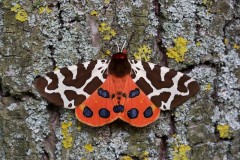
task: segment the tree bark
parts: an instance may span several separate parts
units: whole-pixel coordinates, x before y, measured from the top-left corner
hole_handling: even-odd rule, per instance
[[[0,129],[0,159],[77,159],[112,159],[128,160],[135,159],[158,159],[163,160],[172,159],[177,160],[224,159],[233,160],[240,159],[240,67],[240,0],[224,0],[218,1],[208,0],[155,0],[151,1],[143,0],[119,1],[101,0],[79,1],[81,0],[18,1],[0,0]],[[48,103],[41,98],[32,84],[35,78],[55,69],[95,59],[109,59],[108,51],[113,53],[117,51],[116,44],[122,45],[126,40],[129,57],[133,58],[139,56],[139,48],[144,46],[151,50],[151,54],[143,53],[140,58],[184,72],[197,80],[201,87],[201,91],[195,96],[173,111],[163,112],[157,121],[145,128],[136,128],[119,121],[97,128],[90,127],[77,121],[73,110],[63,109]],[[174,56],[169,56],[171,50]],[[185,46],[182,41],[186,42]]]

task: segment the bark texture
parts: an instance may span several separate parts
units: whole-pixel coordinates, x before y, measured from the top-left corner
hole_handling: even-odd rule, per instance
[[[93,159],[148,160],[165,160],[169,159],[180,160],[199,160],[203,159],[224,160],[235,160],[240,159],[240,50],[240,0],[234,0],[127,0],[120,1],[106,0],[35,0],[31,1],[19,0],[0,0],[0,159],[52,159],[89,160]],[[129,54],[133,57],[161,64],[186,73],[196,79],[202,87],[200,93],[171,112],[162,112],[160,118],[155,123],[143,128],[135,128],[120,121],[98,128],[92,128],[77,121],[73,111],[59,108],[48,103],[42,99],[32,85],[35,77],[64,66],[75,64],[93,59],[108,58],[109,52],[113,53],[117,50],[116,43],[122,45],[125,40],[127,41]]]

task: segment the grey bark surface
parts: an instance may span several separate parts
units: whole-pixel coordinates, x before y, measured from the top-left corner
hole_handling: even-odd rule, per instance
[[[240,0],[155,0],[151,1],[143,0],[120,1],[96,0],[83,1],[77,0],[52,0],[46,1],[0,0],[0,159],[30,159],[69,159],[74,160],[111,159],[129,160],[134,159],[165,160],[169,159],[180,160],[202,160],[235,160],[240,159],[240,43]],[[119,121],[97,128],[90,127],[77,121],[73,110],[62,109],[46,102],[37,92],[32,83],[37,76],[46,74],[54,69],[87,61],[92,59],[109,58],[106,53],[109,49],[113,54],[116,50],[115,43],[122,44],[126,40],[129,44],[128,53],[132,59],[144,45],[151,49],[151,54],[148,60],[183,72],[198,80],[202,90],[194,97],[172,111],[162,112],[158,120],[149,126],[142,128],[135,128],[123,122]],[[176,46],[179,37],[187,41],[187,46],[180,44],[179,49],[186,47],[187,51],[184,55],[184,61],[178,63],[176,58],[169,58],[166,53]],[[20,10],[26,12],[28,16],[22,23],[16,16]],[[102,32],[98,29],[104,23],[111,27]],[[13,7],[19,4],[20,8],[14,11]],[[114,29],[116,35],[110,33]]]

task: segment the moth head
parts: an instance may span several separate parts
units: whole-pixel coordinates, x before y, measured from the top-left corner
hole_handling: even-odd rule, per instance
[[[118,44],[116,42],[117,49],[117,53],[113,54],[112,56],[112,60],[116,60],[114,59],[118,60],[123,59],[121,60],[126,60],[127,58],[127,50],[128,49],[124,48],[126,43],[126,41],[125,41],[121,49],[121,51]]]
[[[116,53],[112,55],[112,59],[127,59],[127,54],[123,52],[119,52],[117,53]]]
[[[116,76],[117,77],[122,77],[128,74],[130,74],[131,70],[131,66],[128,60],[128,58],[126,52],[118,52],[114,54],[113,54],[110,62],[108,68],[108,72],[111,74]]]

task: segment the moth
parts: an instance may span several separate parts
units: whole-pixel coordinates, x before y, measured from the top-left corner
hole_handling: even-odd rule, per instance
[[[129,60],[125,51],[113,54],[110,60],[96,60],[90,61],[76,65],[65,67],[55,71],[46,74],[46,76],[37,78],[34,83],[35,87],[46,100],[58,106],[61,106],[68,109],[75,109],[75,114],[78,120],[88,125],[96,127],[105,125],[114,121],[120,119],[136,127],[142,127],[152,123],[153,122],[158,119],[161,110],[170,110],[176,107],[194,95],[199,91],[199,85],[194,79],[182,73],[169,68],[148,62],[136,60]]]

